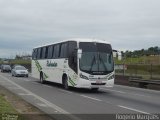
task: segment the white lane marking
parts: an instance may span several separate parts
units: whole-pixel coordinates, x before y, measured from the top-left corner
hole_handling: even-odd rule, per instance
[[[98,101],[102,101],[102,100],[95,98],[83,95],[80,95],[80,96],[90,99]]]
[[[72,114],[68,112],[54,104],[39,96],[24,88],[12,81],[5,77],[4,76],[0,75],[0,77],[4,79],[5,80],[6,80],[14,85],[18,87],[22,90],[29,94],[30,94],[36,98],[41,101],[48,106],[49,106],[62,114],[67,114],[69,118],[73,119],[74,120],[82,120],[77,117],[73,115],[70,115]]]
[[[38,106],[43,107],[50,107],[45,104],[41,103],[37,103]]]
[[[150,96],[145,95],[134,93],[132,93],[121,91],[109,89],[104,88],[106,89],[102,88],[100,89],[105,90],[116,92],[124,94],[135,95],[135,96],[148,97],[152,97]]]
[[[21,79],[24,81],[29,82],[31,80],[25,79]]]
[[[14,85],[18,87],[24,91],[25,91],[27,95],[27,93],[31,95],[32,95],[36,98],[50,106],[51,106],[58,111],[64,114],[68,114],[69,113],[59,107],[55,105],[43,98],[42,98],[39,96],[24,88],[17,84],[12,81],[11,81],[7,78],[3,76],[1,76],[1,77]]]
[[[18,95],[23,96],[31,95],[33,94],[23,93],[18,93]]]
[[[108,89],[104,88],[106,89],[102,88],[100,89],[105,90],[116,92],[120,93],[125,94],[126,92],[114,90]]]
[[[146,112],[136,109],[124,106],[120,105],[117,106],[119,107],[133,111],[144,114],[151,114],[147,112]]]

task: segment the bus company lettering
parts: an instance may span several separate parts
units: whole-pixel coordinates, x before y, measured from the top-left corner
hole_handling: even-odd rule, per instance
[[[57,63],[56,62],[52,62],[48,60],[47,61],[47,66],[50,67],[57,67]]]

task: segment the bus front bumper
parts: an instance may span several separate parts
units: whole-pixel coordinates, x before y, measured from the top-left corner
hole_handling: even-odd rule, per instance
[[[98,82],[100,81],[96,82],[98,81],[94,81],[81,79],[77,82],[79,83],[74,87],[81,88],[94,88],[107,87],[113,87],[114,85],[114,79],[102,81]]]

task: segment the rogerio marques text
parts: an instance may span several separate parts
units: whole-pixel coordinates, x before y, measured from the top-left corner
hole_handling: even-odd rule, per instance
[[[116,120],[159,120],[160,118],[160,116],[158,115],[142,114],[116,114]]]

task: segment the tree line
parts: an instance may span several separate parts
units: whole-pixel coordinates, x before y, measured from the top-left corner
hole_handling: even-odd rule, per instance
[[[147,49],[145,49],[130,51],[128,50],[124,52],[122,50],[121,53],[124,58],[125,57],[129,57],[127,58],[131,57],[135,57],[148,56],[153,56],[160,55],[160,47],[156,46],[155,47],[151,47]]]

